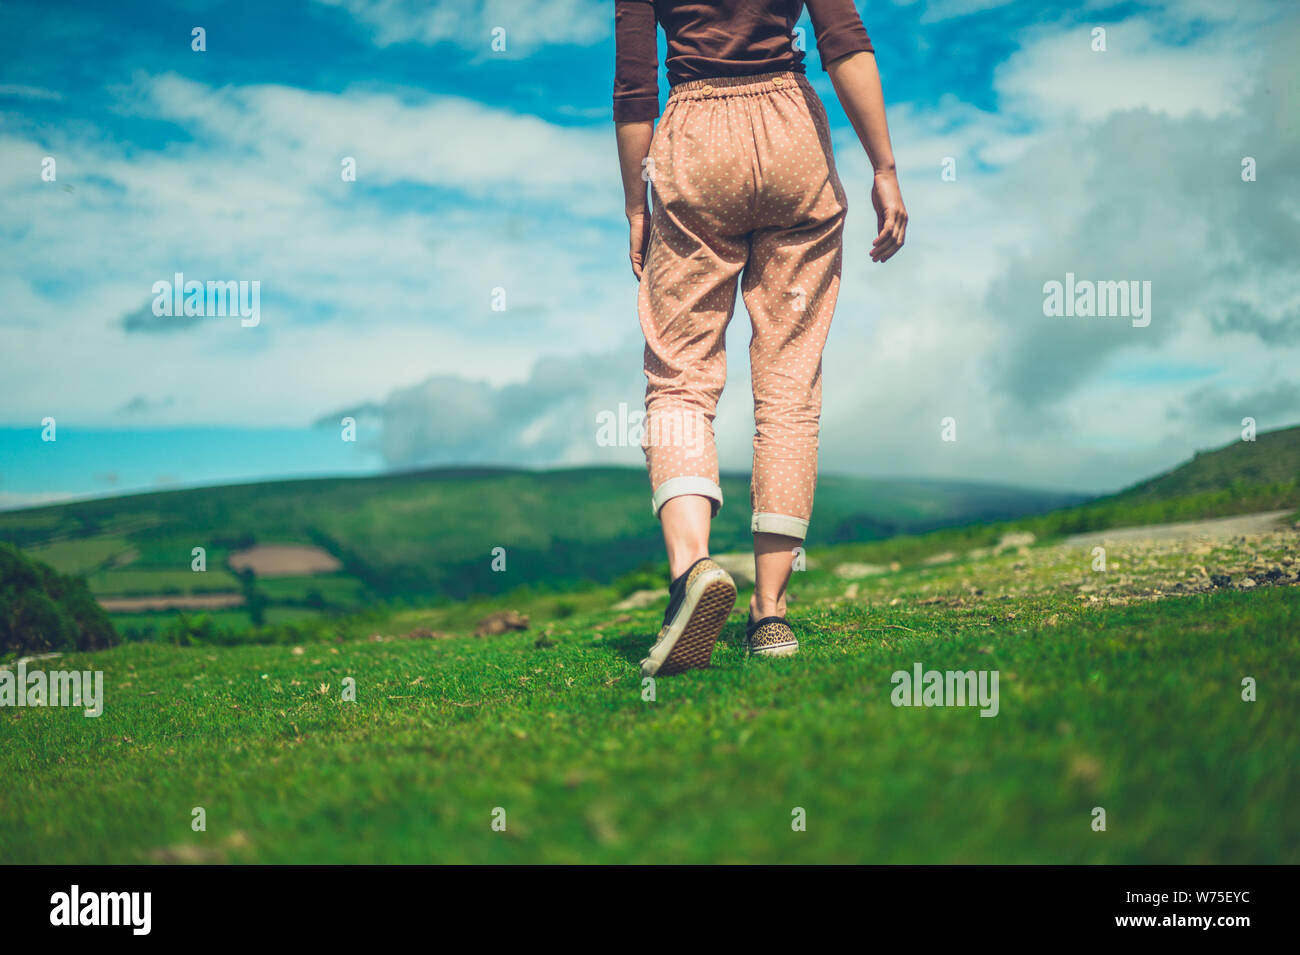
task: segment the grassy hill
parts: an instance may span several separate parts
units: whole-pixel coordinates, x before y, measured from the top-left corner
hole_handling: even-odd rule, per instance
[[[613,610],[617,587],[587,584],[567,592],[518,590],[467,600],[376,603],[365,612],[166,643],[138,642],[60,659],[59,667],[104,670],[108,705],[96,720],[65,708],[1,709],[0,786],[0,857],[13,862],[547,862],[1300,863],[1300,746],[1293,728],[1300,690],[1300,533],[1286,521],[1258,537],[1113,543],[1100,570],[1089,548],[1058,539],[1065,530],[1300,505],[1294,472],[1262,470],[1296,438],[1294,429],[1281,440],[1217,452],[1109,498],[1038,515],[857,542],[829,542],[834,533],[881,534],[885,524],[922,530],[945,518],[932,489],[875,487],[875,517],[859,505],[872,483],[826,482],[844,517],[828,522],[791,585],[789,617],[801,636],[800,655],[783,661],[746,658],[743,609],[728,622],[711,669],[656,682],[650,699],[636,666],[658,625],[664,598],[637,609]],[[321,521],[315,541],[339,533],[360,556],[416,555],[432,513],[465,554],[512,542],[465,530],[481,519],[542,545],[548,534],[616,556],[603,542],[651,523],[640,474],[584,472],[425,475],[222,489],[160,495],[6,515],[8,530],[97,565],[105,579],[192,543],[196,526],[229,551],[270,527],[281,541]],[[893,676],[921,665],[927,670],[999,674],[997,715],[986,719],[973,706],[899,707],[893,700]],[[493,637],[472,636],[478,617],[509,606],[531,615],[529,629]],[[1039,535],[1034,546],[988,547],[1012,527]],[[949,486],[950,503],[963,493],[997,515],[997,496]],[[209,808],[207,831],[190,830],[192,807]],[[732,516],[730,546],[748,537]],[[357,488],[382,489],[380,509]],[[1105,832],[1092,828],[1099,807],[1108,814]],[[504,833],[490,827],[497,810],[506,812]],[[725,492],[735,500],[744,482],[731,478]],[[485,519],[484,485],[497,494]],[[518,582],[515,558],[502,581]]]
[[[185,598],[224,630],[299,624],[328,615],[398,603],[450,602],[445,615],[459,625],[482,604],[465,599],[511,592],[519,603],[544,609],[544,616],[561,616],[609,598],[608,584],[621,579],[617,594],[661,582],[649,573],[637,585],[635,571],[662,563],[659,528],[650,513],[642,469],[588,468],[547,471],[453,468],[370,477],[286,481],[151,493],[0,513],[0,537],[62,572],[86,576],[95,596],[114,603],[113,621],[129,636],[157,632],[177,611],[131,606],[142,597]],[[944,550],[965,551],[993,545],[1008,530],[1030,531],[1043,540],[1122,525],[1158,523],[1300,506],[1300,426],[1200,454],[1175,469],[1113,495],[1081,503],[1079,496],[976,483],[821,477],[808,552],[848,543],[856,559],[911,564]],[[342,565],[334,572],[270,577],[239,572],[228,563],[232,554],[263,544],[320,547]],[[746,549],[750,544],[747,476],[731,474],[722,479],[726,505],[714,527],[714,551]],[[193,548],[206,548],[207,571],[190,570]],[[491,557],[495,547],[505,549],[507,572],[493,571]],[[198,608],[207,599],[226,601],[224,609]]]
[[[340,620],[331,636],[301,645],[180,647],[142,642],[63,659],[61,666],[104,670],[107,704],[97,720],[66,709],[0,709],[0,857],[14,863],[250,862],[555,862],[1300,863],[1300,739],[1294,730],[1300,683],[1300,534],[1285,528],[1255,544],[1114,546],[1106,573],[1095,572],[1088,549],[1055,544],[846,581],[833,565],[847,546],[818,549],[819,565],[795,574],[790,615],[803,643],[799,656],[783,660],[746,659],[741,613],[729,620],[711,669],[656,681],[649,700],[636,666],[658,625],[662,604],[624,613],[599,605],[498,638],[412,636],[410,628],[439,625],[436,612],[412,607],[384,621]],[[967,706],[901,707],[892,704],[893,673],[925,669],[999,673],[997,716]],[[206,832],[190,830],[195,806],[208,809]],[[1243,699],[1243,677],[1258,681],[1258,701]],[[1093,830],[1095,806],[1107,812],[1106,831]],[[505,832],[490,827],[497,809],[505,811]]]
[[[64,572],[85,574],[98,597],[256,593],[265,606],[264,622],[282,622],[329,609],[347,609],[393,598],[463,597],[532,585],[552,588],[605,582],[661,557],[661,533],[651,514],[645,474],[641,469],[589,468],[535,472],[461,468],[358,478],[301,480],[170,491],[101,499],[0,514],[0,536]],[[821,484],[811,544],[882,538],[957,524],[1039,513],[1079,500],[1078,496],[962,482],[910,482],[826,476]],[[336,573],[250,581],[231,571],[230,554],[258,545],[297,544],[323,548],[342,562]],[[748,476],[726,475],[722,482],[727,505],[716,523],[714,541],[721,550],[749,544]],[[490,557],[497,546],[505,549],[508,573],[494,572]],[[207,571],[190,570],[193,547],[206,549]],[[218,611],[229,622],[249,615],[246,610]],[[129,612],[117,616],[136,623],[148,616]]]
[[[1216,450],[1199,452],[1190,460],[1172,470],[1143,481],[1121,492],[1027,522],[1042,534],[1074,533],[1125,525],[1140,525],[1191,520],[1289,508],[1300,507],[1300,426],[1259,434],[1254,442],[1236,441]]]
[[[1300,480],[1300,426],[1259,434],[1254,442],[1238,441],[1218,449],[1197,452],[1191,460],[1170,471],[1139,483],[1123,492],[1120,497],[1129,501],[1138,502],[1220,492],[1236,487],[1282,485]]]

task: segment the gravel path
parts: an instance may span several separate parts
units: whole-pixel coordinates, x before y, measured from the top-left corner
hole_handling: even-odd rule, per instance
[[[1223,540],[1241,536],[1257,536],[1277,531],[1287,526],[1285,520],[1294,510],[1283,510],[1188,522],[1122,528],[1072,535],[1066,539],[1065,546],[1089,547],[1109,543],[1151,541],[1168,541]]]

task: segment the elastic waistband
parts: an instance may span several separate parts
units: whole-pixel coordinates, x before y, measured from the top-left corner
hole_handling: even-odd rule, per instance
[[[760,94],[797,87],[811,90],[811,85],[804,73],[788,70],[740,76],[728,76],[685,81],[673,87],[668,101],[676,99],[706,99]]]

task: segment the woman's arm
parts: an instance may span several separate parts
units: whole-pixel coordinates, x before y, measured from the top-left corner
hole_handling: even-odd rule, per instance
[[[874,261],[885,262],[903,246],[908,218],[901,196],[889,134],[881,84],[874,52],[856,52],[829,63],[827,69],[838,97],[875,170],[872,199],[878,218],[878,234],[873,243],[871,257]]]
[[[652,0],[617,0],[614,7],[616,47],[615,78],[613,96],[613,114],[630,236],[630,258],[634,274],[640,280],[649,238],[649,216],[647,204],[647,181],[642,172],[653,136],[655,119],[659,114],[657,34],[656,12]]]
[[[616,123],[616,136],[625,200],[625,211],[629,224],[630,245],[629,256],[634,274],[640,280],[649,236],[649,213],[647,201],[647,180],[643,177],[644,161],[648,155],[654,131],[654,119]]]

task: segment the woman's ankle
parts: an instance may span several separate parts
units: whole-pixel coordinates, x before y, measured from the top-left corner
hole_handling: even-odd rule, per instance
[[[688,494],[669,499],[662,507],[659,514],[662,525],[670,572],[670,579],[675,580],[688,570],[699,559],[707,557],[712,503],[710,499],[697,495]]]
[[[669,573],[670,581],[674,581],[684,574],[699,560],[708,556],[707,550],[699,552],[692,551],[685,555],[674,555],[669,558]]]
[[[785,617],[786,603],[784,595],[777,598],[765,598],[755,593],[749,604],[749,611],[751,620],[756,621],[771,616]]]

